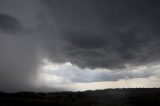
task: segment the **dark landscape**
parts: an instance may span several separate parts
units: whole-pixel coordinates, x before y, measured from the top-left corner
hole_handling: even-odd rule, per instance
[[[0,95],[0,106],[22,106],[26,105],[27,106],[31,105],[46,106],[51,106],[49,105],[56,106],[129,106],[144,105],[142,106],[149,105],[156,105],[160,104],[160,88],[133,88],[125,89],[127,88],[123,89],[109,89],[90,91],[92,90],[81,92],[56,92],[52,93],[28,92],[6,93],[1,92]]]

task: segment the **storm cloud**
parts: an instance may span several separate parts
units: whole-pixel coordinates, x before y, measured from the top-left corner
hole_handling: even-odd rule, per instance
[[[105,1],[95,1],[97,0],[89,1],[78,0],[76,1],[53,1],[47,0],[49,1],[45,1],[49,9],[51,14],[50,14],[59,25],[58,28],[58,34],[66,44],[59,48],[63,49],[61,55],[59,59],[61,59],[65,61],[69,61],[74,64],[78,65],[79,67],[86,68],[84,67],[95,68],[97,67],[102,68],[125,68],[124,65],[127,64],[138,65],[147,64],[153,62],[159,61],[159,57],[160,51],[159,43],[160,38],[159,26],[160,13],[158,12],[160,8],[158,7],[159,2],[157,1],[144,0],[140,1],[130,1],[126,0],[118,1],[113,0],[113,1],[109,0]]]
[[[145,66],[159,64],[160,58],[160,30],[159,32],[160,24],[160,2],[157,0],[136,0],[132,1],[128,0],[120,0],[122,1],[114,0],[62,0],[37,0],[33,1],[29,0],[16,0],[12,1],[6,0],[0,0],[0,77],[1,89],[8,90],[13,89],[17,90],[30,89],[34,88],[33,80],[36,79],[39,67],[41,67],[43,59],[47,59],[54,64],[64,65],[67,63],[77,66],[74,73],[73,69],[66,69],[66,73],[71,71],[76,76],[76,70],[83,70],[86,74],[86,78],[89,74],[94,75],[94,79],[84,80],[81,77],[71,78],[72,82],[85,82],[108,81],[116,81],[120,79],[125,79],[125,75],[131,78],[145,78],[154,75],[154,74],[148,70],[144,77],[142,74],[133,74],[132,71],[128,72],[127,65],[135,67],[146,65]],[[96,72],[96,69],[105,69],[113,71],[105,74]],[[90,70],[87,73],[86,69]],[[112,74],[115,72],[119,74]]]

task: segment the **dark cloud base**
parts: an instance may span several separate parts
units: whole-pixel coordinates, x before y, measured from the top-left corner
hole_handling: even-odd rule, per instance
[[[159,44],[160,42],[160,33],[158,28],[160,27],[158,23],[160,22],[160,13],[158,12],[160,9],[158,5],[159,1],[144,0],[140,1],[127,1],[129,0],[115,1],[108,0],[106,1],[99,1],[95,0],[91,1],[90,0],[84,1],[66,1],[68,2],[60,1],[52,1],[48,0],[46,2],[50,9],[53,17],[57,20],[57,22],[61,24],[60,29],[60,36],[63,38],[64,42],[68,42],[68,45],[63,45],[62,49],[65,49],[65,52],[62,50],[65,53],[61,53],[64,58],[59,58],[65,61],[69,61],[81,67],[86,68],[84,67],[94,68],[98,67],[103,68],[124,68],[124,64],[130,64],[135,65],[146,64],[154,62],[159,60],[160,48]]]

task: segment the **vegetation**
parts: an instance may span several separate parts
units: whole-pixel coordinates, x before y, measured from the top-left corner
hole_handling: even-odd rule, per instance
[[[52,105],[53,106],[125,106],[150,105],[160,104],[160,88],[141,88],[135,89],[137,88],[133,88],[131,89],[110,89],[91,91],[92,90],[81,92],[62,92],[48,93],[26,92],[8,93],[0,92],[0,106],[15,106],[19,105],[24,106],[24,105],[28,106],[29,105],[48,106]]]

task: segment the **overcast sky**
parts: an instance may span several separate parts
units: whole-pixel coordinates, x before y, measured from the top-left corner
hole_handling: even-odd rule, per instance
[[[80,0],[0,0],[0,91],[20,91],[24,90],[45,91],[70,90],[85,90],[92,89],[140,87],[160,87],[160,5],[160,0]]]

